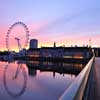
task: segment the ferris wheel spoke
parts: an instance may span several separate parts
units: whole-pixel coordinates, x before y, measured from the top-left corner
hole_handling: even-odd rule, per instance
[[[27,25],[20,21],[18,22],[16,22],[10,26],[7,32],[6,37],[6,47],[7,49],[10,48],[10,44],[11,45],[9,41],[13,40],[11,39],[15,40],[15,36],[16,37],[23,41],[24,39],[24,41],[23,45],[25,49],[28,43],[29,37],[29,31]],[[18,35],[18,37],[16,33],[11,34],[12,31],[14,27],[16,27],[18,25],[24,26],[23,27],[25,31],[25,35],[23,35],[25,36],[21,35],[22,33]]]

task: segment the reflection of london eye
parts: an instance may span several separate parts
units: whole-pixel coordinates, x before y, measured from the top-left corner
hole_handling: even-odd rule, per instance
[[[17,22],[15,23],[9,27],[9,28],[6,35],[6,46],[7,50],[13,50],[12,47],[12,43],[16,43],[16,39],[17,41],[19,46],[19,39],[20,41],[20,46],[21,44],[22,48],[26,48],[28,43],[29,37],[29,32],[27,26],[22,22]],[[20,30],[18,29],[16,30],[15,28],[18,27],[19,25],[23,27],[24,31],[23,29],[24,33],[23,35],[22,32],[18,34],[18,31],[16,34],[16,31]],[[15,29],[15,31],[13,30]],[[15,46],[15,44],[13,45]],[[22,31],[22,30],[21,29],[21,31]],[[13,31],[14,31],[14,32],[13,33]],[[11,35],[11,33],[12,33],[12,34]],[[15,48],[16,47],[14,47],[14,48]]]
[[[9,95],[13,97],[19,97],[20,96],[25,92],[27,83],[27,75],[25,70],[23,66],[21,65],[23,64],[19,64],[16,71],[14,72],[13,73],[10,69],[10,66],[9,68],[7,64],[4,71],[4,79],[3,77],[4,81],[3,79],[4,85],[4,87]],[[21,86],[19,86],[18,89],[16,85],[18,84],[19,85],[21,83],[22,83]],[[13,86],[13,89],[12,87],[13,85],[15,85],[15,91]],[[19,82],[19,84],[17,83]]]

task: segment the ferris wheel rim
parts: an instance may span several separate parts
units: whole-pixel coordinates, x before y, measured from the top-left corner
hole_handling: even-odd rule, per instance
[[[18,25],[24,26],[23,27],[25,30],[26,38],[25,36],[26,39],[24,44],[24,48],[26,48],[28,44],[29,38],[29,30],[26,24],[25,24],[21,21],[17,21],[19,22],[16,22],[9,27],[7,32],[6,35],[6,48],[9,52],[10,51],[9,44],[9,34],[11,33],[12,29]]]

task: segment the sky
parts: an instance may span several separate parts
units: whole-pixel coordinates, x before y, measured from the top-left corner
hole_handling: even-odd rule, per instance
[[[100,47],[100,0],[0,0],[0,46],[0,50],[6,50],[6,45],[5,40],[7,32],[10,26],[14,24],[16,22],[20,21],[26,24],[28,28],[29,32],[29,39],[34,39],[32,38],[38,39],[39,43],[39,47],[42,46],[52,46],[55,41],[57,44],[58,45],[66,45],[64,46],[77,45],[81,46],[83,45],[87,45],[89,44],[89,40],[91,40],[91,45],[93,46]],[[17,42],[14,38],[18,36],[21,40],[22,46],[24,43],[24,41],[26,37],[26,34],[24,28],[20,25],[16,25],[18,26],[13,27],[10,33],[9,38],[9,44],[10,48],[17,48]]]

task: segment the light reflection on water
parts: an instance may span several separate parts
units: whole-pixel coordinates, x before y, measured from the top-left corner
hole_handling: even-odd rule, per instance
[[[20,100],[34,100],[57,100],[61,95],[68,87],[76,76],[72,73],[73,74],[68,74],[70,70],[69,71],[69,67],[75,71],[75,72],[81,68],[82,70],[82,64],[65,64],[59,63],[43,62],[23,62],[14,62],[12,63],[0,62],[0,100],[15,100],[13,99]],[[79,69],[76,70],[74,67],[74,65]]]

